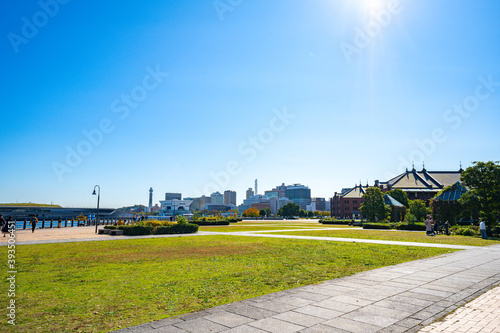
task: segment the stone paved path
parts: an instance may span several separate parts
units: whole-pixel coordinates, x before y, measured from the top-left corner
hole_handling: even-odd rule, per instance
[[[482,332],[487,333],[500,332],[500,287],[496,287],[482,295],[446,317],[441,321],[436,322],[419,331],[423,333],[436,333],[440,332],[447,333],[454,332],[465,333],[472,332],[470,333]]]
[[[278,333],[299,332],[303,333],[344,332],[366,333],[375,332],[416,332],[423,329],[437,320],[500,284],[500,245],[481,248],[475,248],[450,254],[377,269],[342,278],[326,281],[316,285],[306,286],[217,307],[195,313],[145,324],[117,331],[121,333],[127,332],[172,333],[189,332],[193,333],[216,332],[241,333]],[[495,303],[476,301],[478,308],[488,310],[493,307],[497,321],[499,305],[498,298],[494,298]],[[485,330],[493,326],[486,320],[475,322],[476,328],[483,324]],[[440,329],[453,326],[454,322],[439,325]]]

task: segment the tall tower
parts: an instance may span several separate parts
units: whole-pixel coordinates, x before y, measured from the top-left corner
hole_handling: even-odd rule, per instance
[[[153,188],[151,187],[149,191],[149,206],[147,207],[152,208],[153,200]]]
[[[255,179],[255,195],[258,195],[258,181],[259,180]]]

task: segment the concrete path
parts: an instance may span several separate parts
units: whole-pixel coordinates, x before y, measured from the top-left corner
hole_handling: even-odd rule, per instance
[[[174,333],[189,332],[195,333],[214,332],[243,333],[288,333],[294,332],[309,333],[332,332],[416,332],[424,328],[424,333],[438,328],[443,330],[447,324],[425,328],[430,324],[500,284],[500,245],[473,249],[377,269],[342,278],[326,281],[316,285],[310,285],[221,306],[195,313],[145,324],[117,331],[121,333],[126,332]],[[492,324],[487,320],[481,321],[473,320],[477,332],[484,326],[484,332],[492,332]],[[487,309],[496,306],[495,315],[497,321],[500,305],[497,297],[493,305],[489,301],[485,303],[477,302],[478,307]],[[468,332],[448,330],[443,332]],[[453,327],[453,323],[449,323],[447,327]]]

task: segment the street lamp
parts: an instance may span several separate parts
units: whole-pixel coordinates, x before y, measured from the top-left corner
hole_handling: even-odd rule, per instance
[[[99,214],[99,210],[100,192],[100,187],[99,185],[95,185],[94,190],[92,194],[92,195],[96,195],[97,194],[97,209],[96,224],[95,232],[97,233],[98,228]],[[98,192],[96,193],[96,187],[98,188]]]

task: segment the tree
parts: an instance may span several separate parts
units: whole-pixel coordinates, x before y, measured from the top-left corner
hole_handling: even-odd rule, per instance
[[[427,213],[427,209],[424,201],[417,199],[415,200],[410,200],[409,203],[409,214],[413,215],[415,217],[416,221],[420,222],[425,220]]]
[[[259,215],[262,217],[266,216],[266,211],[263,209],[262,209],[259,211]]]
[[[369,187],[363,196],[364,200],[360,208],[363,214],[369,221],[386,220],[390,213],[390,207],[384,203],[383,194],[379,187]]]
[[[309,218],[313,218],[315,215],[313,211],[308,211],[307,214],[308,219]]]
[[[393,189],[385,193],[387,194],[402,204],[407,208],[409,208],[409,202],[408,198],[407,193],[400,189],[396,189]]]
[[[277,215],[280,216],[287,218],[290,218],[298,215],[299,214],[300,206],[292,202],[289,202],[279,209]]]
[[[242,215],[244,217],[258,217],[260,214],[259,210],[256,208],[250,208],[246,210],[245,210]]]
[[[461,174],[461,181],[469,191],[458,200],[469,208],[471,208],[475,205],[480,210],[480,217],[485,220],[486,224],[490,228],[494,226],[500,213],[500,167],[499,162],[478,162],[476,161]]]
[[[266,208],[265,210],[266,214],[267,217],[271,217],[272,213],[270,208]]]

